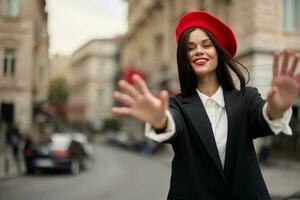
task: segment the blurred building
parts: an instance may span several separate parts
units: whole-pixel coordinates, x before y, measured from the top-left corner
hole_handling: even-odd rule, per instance
[[[119,38],[113,39],[94,39],[85,44],[73,53],[71,60],[72,70],[71,68],[72,77],[70,81],[69,113],[68,115],[70,120],[74,122],[87,122],[92,125],[94,129],[100,129],[104,120],[112,116],[111,112],[111,108],[113,104],[112,93],[115,87],[115,77],[119,67],[118,57],[120,45]]]
[[[8,123],[16,123],[22,130],[26,130],[30,128],[32,123],[33,108],[34,104],[43,101],[47,98],[48,88],[48,32],[47,28],[48,20],[48,15],[46,9],[46,0],[0,0],[0,88],[1,120]]]
[[[207,10],[220,18],[231,27],[234,31],[238,41],[238,50],[236,58],[249,68],[248,69],[251,75],[251,80],[249,84],[258,88],[264,98],[266,96],[271,83],[272,71],[272,52],[276,50],[281,50],[284,48],[290,48],[296,51],[300,51],[300,0],[267,0],[263,1],[257,0],[242,1],[238,0],[127,0],[128,4],[128,32],[125,38],[122,56],[122,66],[126,66],[130,65],[138,67],[144,71],[152,89],[156,90],[163,88],[175,93],[180,91],[177,70],[176,52],[177,46],[175,38],[175,28],[180,16],[189,11],[194,10]],[[299,114],[300,101],[295,104],[295,109]],[[296,114],[296,119],[300,125],[300,115]],[[300,129],[295,131],[300,134]],[[300,141],[298,138],[299,146],[300,148]]]
[[[176,45],[175,34],[175,28],[180,16],[188,11],[195,10],[206,10],[211,12],[220,18],[231,27],[234,31],[238,41],[238,47],[237,58],[248,67],[252,77],[250,84],[258,87],[263,96],[265,97],[270,84],[272,65],[272,52],[276,50],[281,50],[284,48],[290,48],[300,51],[300,4],[298,0],[282,0],[278,1],[268,0],[264,1],[254,0],[249,1],[227,0],[151,0],[128,0],[129,7],[128,16],[128,32],[124,44],[124,50],[122,60],[122,66],[134,65],[142,68],[146,74],[151,74],[148,81],[155,87],[159,87],[164,82],[170,84],[170,80],[177,79]]]
[[[63,78],[67,81],[68,85],[70,84],[71,74],[71,57],[66,55],[55,54],[55,55],[50,56],[49,73],[49,77],[50,81],[57,78]]]

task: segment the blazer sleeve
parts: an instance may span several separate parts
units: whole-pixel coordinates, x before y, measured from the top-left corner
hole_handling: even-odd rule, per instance
[[[180,102],[177,98],[176,96],[171,96],[169,99],[169,110],[171,114],[174,121],[175,127],[175,134],[170,138],[164,141],[163,143],[168,143],[172,144],[176,143],[177,139],[178,139],[178,135],[183,131],[184,127],[184,121],[182,115],[180,111]]]
[[[274,134],[270,128],[267,122],[263,116],[263,112],[262,112],[264,105],[267,102],[260,96],[262,95],[258,92],[257,88],[251,87],[246,87],[244,90],[246,98],[247,106],[248,130],[249,128],[250,132],[250,133],[252,137],[253,138],[263,137],[265,136],[272,135]]]
[[[179,110],[180,106],[179,107],[180,104],[176,98],[176,97],[171,96],[169,100],[169,108],[166,112],[166,113],[168,120],[168,124],[166,129],[165,132],[163,132],[157,133],[149,123],[145,123],[145,136],[150,139],[156,142],[163,143],[169,143],[173,144],[176,140],[178,137],[178,133],[182,131],[183,127],[183,122],[182,117]]]

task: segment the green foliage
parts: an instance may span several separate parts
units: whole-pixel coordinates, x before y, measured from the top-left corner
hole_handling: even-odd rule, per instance
[[[68,100],[69,94],[67,82],[65,79],[66,78],[55,78],[50,82],[49,99],[50,104],[56,106],[62,106],[66,105]]]

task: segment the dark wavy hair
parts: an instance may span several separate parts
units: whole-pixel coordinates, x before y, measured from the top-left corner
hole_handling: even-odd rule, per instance
[[[213,35],[213,34],[206,30],[201,28],[207,35],[212,42],[217,51],[218,57],[218,62],[216,72],[218,81],[222,88],[230,91],[236,89],[233,79],[233,74],[237,77],[239,81],[240,89],[243,90],[246,85],[249,81],[250,75],[246,67],[239,62],[235,59],[231,57],[229,53],[220,45]],[[177,50],[177,62],[178,72],[181,90],[181,94],[190,94],[196,91],[197,85],[197,79],[196,74],[192,68],[189,62],[188,55],[188,42],[190,33],[198,28],[190,28],[183,33],[178,43]],[[247,80],[241,70],[241,68],[246,71],[247,76]]]

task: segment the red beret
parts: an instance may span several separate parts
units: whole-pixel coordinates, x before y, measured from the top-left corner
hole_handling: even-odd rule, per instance
[[[183,32],[188,29],[194,27],[204,28],[210,32],[214,35],[216,39],[223,48],[228,51],[229,54],[233,57],[235,56],[237,48],[237,44],[236,39],[232,30],[224,23],[216,17],[209,13],[204,11],[191,11],[193,12],[189,12],[181,17],[176,27],[176,42],[178,43],[179,40]]]

